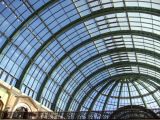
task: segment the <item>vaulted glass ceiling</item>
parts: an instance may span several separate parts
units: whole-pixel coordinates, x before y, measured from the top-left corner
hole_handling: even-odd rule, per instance
[[[57,111],[77,111],[81,110],[85,111],[92,110],[115,110],[120,107],[127,105],[140,105],[149,108],[159,108],[160,104],[160,31],[160,0],[49,0],[2,0],[0,3],[0,73],[0,79],[16,87],[29,96],[40,102],[47,107]]]

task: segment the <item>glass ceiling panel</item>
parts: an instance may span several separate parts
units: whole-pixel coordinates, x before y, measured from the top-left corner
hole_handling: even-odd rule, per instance
[[[133,56],[131,59],[131,53],[127,56],[129,56],[131,60],[133,60]],[[107,64],[109,62],[107,60],[102,60],[105,62],[106,61]],[[100,64],[100,61],[99,63],[100,60],[97,60],[98,64]],[[88,69],[87,67],[89,66],[89,65],[86,67],[87,69],[85,70],[89,70]],[[72,68],[74,68],[73,66]],[[129,38],[128,37],[128,39],[129,39]],[[140,38],[139,37],[139,39],[140,39]],[[83,49],[82,48],[82,50],[83,50]],[[76,53],[76,55],[77,55],[77,54]],[[82,57],[82,54],[81,55]],[[134,54],[133,53],[133,55],[134,55]],[[106,59],[106,58],[105,57],[105,59]],[[108,60],[109,60],[109,59],[108,58]],[[75,61],[75,60],[74,59],[74,61]],[[82,60],[81,59],[81,61],[82,61]],[[143,60],[142,61],[143,63]],[[157,59],[157,61],[158,61],[158,60]],[[67,61],[67,63],[68,63],[68,62]]]
[[[145,106],[145,104],[144,104],[141,96],[143,96],[144,99],[147,104],[147,106],[150,106],[152,108],[159,108],[158,104],[154,101],[153,100],[152,96],[153,96],[153,94],[149,92],[147,92],[146,96],[144,93],[143,94],[142,92],[140,97],[139,94],[137,90],[133,85],[129,87],[131,88],[130,89],[134,88],[135,95],[137,92],[137,97],[130,98],[134,100],[132,101],[130,101],[129,97],[124,99],[124,97],[127,97],[127,95],[129,91],[128,92],[125,90],[123,92],[123,88],[124,89],[128,89],[128,87],[127,83],[124,83],[121,85],[126,87],[122,87],[122,92],[120,89],[120,83],[116,86],[119,87],[118,92],[117,90],[118,94],[116,95],[120,96],[118,95],[123,95],[120,98],[111,96],[105,109],[106,110],[113,110],[118,109],[118,108],[126,105],[130,105],[131,103],[129,102],[132,102],[132,104],[137,104],[136,101],[143,106]],[[93,108],[93,110],[98,110],[98,106],[101,111],[102,109],[102,108],[106,98],[107,98],[107,94],[105,99],[104,95],[101,99],[99,98],[97,98],[96,102]],[[143,91],[141,90],[146,91],[146,88],[144,88],[139,90]],[[109,90],[111,86],[107,88],[106,91],[110,91]],[[112,95],[115,93],[116,89],[115,87],[115,89],[112,93]],[[153,87],[149,84],[147,84],[148,87]],[[149,100],[150,98],[149,102],[146,102],[147,97]],[[139,84],[136,81],[134,82],[137,84]],[[149,95],[150,93],[151,95]],[[125,96],[123,96],[124,94]]]
[[[160,31],[160,1],[156,0],[71,0],[29,0],[27,1],[5,0],[0,1],[0,78],[11,85],[16,87],[34,99],[39,101],[44,105],[54,110],[63,111],[66,109],[71,110],[77,110],[79,105],[81,110],[86,110],[90,109],[91,102],[93,102],[92,110],[103,110],[114,109],[130,104],[136,104],[144,106],[148,108],[155,108],[160,105],[158,97],[160,93],[154,86],[159,86],[159,80],[151,80],[155,85],[151,85],[143,81],[133,83],[130,81],[127,82],[124,80],[120,82],[113,88],[113,83],[99,94],[99,96],[93,101],[95,97],[104,85],[95,87],[97,84],[110,77],[117,75],[128,73],[136,73],[148,75],[159,79],[160,75],[159,71],[160,67],[159,63],[160,55],[160,43],[159,39]],[[93,90],[90,94],[80,106],[81,101],[90,90]],[[74,103],[68,107],[67,102]],[[110,93],[109,98],[106,96]],[[55,106],[51,105],[55,102]],[[73,99],[71,99],[73,94],[74,94]]]
[[[62,52],[61,51],[61,53],[62,53]]]
[[[78,91],[77,92],[77,97],[80,97],[82,100],[83,97],[78,96],[80,95]],[[134,100],[134,97],[138,96],[139,98],[139,94],[138,93],[136,94],[138,95],[134,94],[133,98]],[[85,94],[86,92],[87,91],[91,89],[89,89],[87,90],[85,90]],[[80,90],[81,93],[83,90]],[[122,72],[125,73],[127,71]],[[135,91],[133,92],[135,93]],[[132,84],[132,86],[133,86],[133,85]],[[85,88],[86,88],[86,87],[85,86]],[[79,101],[79,100],[78,99],[78,101]]]

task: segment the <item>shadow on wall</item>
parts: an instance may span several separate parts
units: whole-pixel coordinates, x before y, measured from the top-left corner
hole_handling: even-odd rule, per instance
[[[3,109],[4,104],[3,103],[0,99],[0,111],[4,110]],[[0,98],[1,98],[1,97],[0,96]]]

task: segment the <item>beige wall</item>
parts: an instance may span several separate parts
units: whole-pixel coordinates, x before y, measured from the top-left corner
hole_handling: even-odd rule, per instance
[[[1,96],[0,100],[2,101],[3,105],[2,111],[4,109],[8,99],[9,95],[10,94],[8,94],[6,89],[0,86],[0,96]]]
[[[52,112],[53,118],[54,118],[61,117],[59,116],[55,113],[49,109],[43,106],[43,105],[24,94],[20,92],[21,91],[9,85],[1,80],[0,81],[0,102],[1,100],[3,104],[3,108],[2,111],[14,112],[17,108],[22,107],[24,107],[28,109],[28,112]],[[13,114],[12,115],[8,117],[11,118]],[[36,116],[34,117],[40,117],[38,116],[40,115]],[[0,116],[1,118],[1,114]]]
[[[41,112],[39,111],[48,112],[53,112],[50,109],[46,108],[42,105],[34,100],[30,97],[29,97],[22,93],[17,89],[13,87],[12,87],[6,83],[1,80],[0,81],[0,100],[3,102],[4,106],[3,104],[3,109],[1,110],[6,110],[6,109],[11,112],[14,112],[18,107],[23,106],[29,110],[31,112]]]

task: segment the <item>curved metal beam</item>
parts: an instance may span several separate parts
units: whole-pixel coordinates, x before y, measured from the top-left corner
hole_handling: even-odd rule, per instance
[[[117,80],[110,79],[112,80],[108,81],[106,85],[102,87],[95,97],[94,98],[91,104],[90,105],[89,109],[88,110],[88,111],[92,111],[94,105],[96,100],[99,96],[99,92],[101,94],[106,88],[114,82],[116,82],[113,84],[116,84],[119,80],[120,78],[115,79]],[[106,80],[107,82],[107,79]],[[102,85],[103,85],[103,84],[102,83]]]
[[[134,31],[126,30],[123,30],[119,31],[110,32],[102,34],[101,34],[97,36],[91,38],[77,45],[70,50],[60,58],[56,64],[52,67],[48,73],[48,74],[44,79],[42,85],[41,85],[38,93],[37,96],[36,100],[39,101],[45,85],[46,85],[48,80],[52,74],[52,73],[61,63],[63,61],[67,58],[67,56],[71,55],[72,53],[85,45],[86,45],[96,40],[111,36],[120,35],[135,35],[147,37],[152,38],[158,40],[159,40],[160,36],[160,35],[158,35],[151,33],[142,31],[138,31],[132,30]],[[141,49],[141,50],[139,49],[141,51],[145,51],[147,54],[149,51]],[[156,55],[160,56],[157,54],[155,54],[156,57]],[[123,48],[126,49],[128,48]],[[137,49],[138,51],[138,48],[136,48]]]
[[[119,107],[119,106],[120,98],[119,100],[120,97],[123,85],[123,82],[121,82],[121,84],[118,97],[117,106],[117,110]]]
[[[127,84],[129,95],[130,105],[132,105],[131,95],[131,91],[129,85],[129,81],[127,79]],[[118,102],[117,109],[119,108],[119,104]],[[120,97],[120,96],[119,95],[119,97]],[[118,100],[119,102],[119,99]]]
[[[78,91],[79,91],[82,86],[97,74],[104,71],[105,69],[106,71],[106,67],[105,67],[101,68],[101,69],[94,72],[90,75],[87,77],[86,76],[86,80],[85,80],[79,84],[71,95],[70,100],[69,98],[68,103],[65,109],[66,112],[69,108],[70,104],[77,92]],[[152,76],[149,77],[149,75],[146,75],[147,77],[153,79],[154,81],[160,84],[160,79],[154,78],[156,77],[150,77]],[[134,77],[135,75],[139,75],[139,73],[135,74],[137,73],[133,73]],[[128,74],[131,76],[132,76],[132,74]],[[52,104],[55,106],[56,106],[56,104]],[[128,75],[126,74],[125,74],[126,76]],[[141,75],[142,77],[142,74]]]
[[[15,86],[20,89],[22,82],[26,72],[29,68],[30,65],[39,54],[40,52],[41,51],[46,48],[51,41],[54,41],[54,37],[55,38],[59,36],[63,33],[69,29],[73,27],[90,19],[100,16],[109,14],[125,12],[137,12],[146,13],[158,16],[160,16],[160,10],[147,8],[143,7],[120,7],[116,8],[107,8],[93,12],[90,14],[85,16],[78,19],[73,22],[72,22],[61,29],[54,34],[40,46],[29,60],[22,72],[21,77],[20,75],[18,82],[17,80]],[[48,78],[50,75],[50,74],[49,72],[47,76],[47,80]],[[7,44],[6,45],[1,48],[4,49]],[[0,50],[0,54],[1,52],[3,50]]]
[[[133,80],[136,82],[141,81],[145,81],[143,82],[150,84],[155,82],[153,82],[154,80],[149,79],[145,77],[141,77],[140,80],[135,81],[137,80]],[[144,97],[148,95],[152,94],[158,90],[159,90],[159,89],[158,85],[157,87],[156,84],[154,84],[155,86],[153,86],[157,89],[155,90],[150,93],[145,94],[143,95],[142,93],[142,97]],[[132,96],[134,97],[130,96],[128,97],[133,98],[138,98],[138,96]],[[127,83],[129,84],[129,80]],[[145,80],[146,81],[143,80],[144,78]],[[131,81],[130,79],[131,83],[133,82]],[[141,83],[141,85],[142,85],[142,84]],[[144,86],[143,85],[143,87],[144,87]]]
[[[96,101],[100,95],[102,91],[102,90],[98,92],[96,96],[92,102],[90,107],[89,110],[90,112],[93,108],[93,106]],[[94,88],[97,88],[99,84],[95,85],[92,89],[92,93],[94,90]],[[122,83],[121,83],[119,95],[120,96],[121,91],[122,87]],[[145,82],[149,83],[153,81],[150,80],[146,80]],[[110,94],[109,93],[109,97],[107,94],[107,98],[106,103],[107,105],[107,102],[109,98]],[[105,107],[106,105],[104,105],[102,111],[105,111]],[[122,76],[117,77],[120,79],[121,77]],[[129,77],[131,76],[127,76],[125,77]],[[87,92],[86,97],[88,94]],[[132,105],[132,104],[130,101],[131,105]],[[145,77],[147,76],[142,76]],[[158,89],[157,86],[156,88]],[[130,98],[131,100],[131,95]],[[111,91],[113,91],[112,89]],[[80,105],[82,105],[81,103]],[[118,103],[117,105],[119,105]],[[153,77],[153,79],[154,79],[154,78]],[[121,80],[121,82],[122,82],[122,81]],[[127,82],[128,84],[128,81]],[[103,90],[104,90],[104,89],[103,88]],[[119,100],[119,99],[118,98],[118,100]],[[158,103],[158,102],[157,101],[157,103]],[[118,107],[117,106],[117,108],[118,108]],[[79,110],[80,110],[80,109],[79,108]]]
[[[143,97],[139,89],[135,83],[134,80],[132,83],[135,88],[137,91],[142,100],[143,103],[146,108],[147,108],[146,102],[145,102]]]
[[[146,82],[146,80],[143,80],[143,79],[140,81],[136,81],[141,85],[150,93],[153,92],[143,83],[144,82]],[[160,102],[154,94],[153,93],[151,94],[154,99],[160,108]],[[148,81],[148,83],[154,85],[152,86],[156,87],[157,91],[158,89],[159,91],[160,87],[156,85],[156,84],[151,81]],[[142,81],[143,81],[142,83],[141,81]]]
[[[153,76],[148,75],[146,74],[132,73],[124,73],[116,75],[115,75],[108,78],[96,84],[93,88],[88,91],[79,104],[77,110],[75,111],[80,111],[80,109],[83,104],[87,98],[94,90],[95,89],[106,82],[106,80],[114,79],[119,78],[121,78],[129,76],[129,77],[134,76],[144,76],[144,77],[152,79],[156,81],[160,81],[160,79],[156,78]],[[73,96],[69,98],[71,99],[67,102],[67,106],[71,106],[69,105],[71,104],[73,99],[77,92],[78,91],[74,91],[74,94],[70,95]],[[102,72],[101,70],[100,72]],[[98,94],[100,94],[99,92]],[[66,110],[68,110],[67,108]]]
[[[56,36],[57,36],[66,31],[74,26],[79,24],[90,19],[103,15],[108,14],[118,13],[125,12],[138,12],[150,14],[158,16],[160,16],[160,10],[152,8],[140,7],[118,7],[116,8],[107,8],[96,11],[91,13],[91,14],[81,17],[78,19],[67,25],[63,28],[61,29],[52,36],[44,43],[43,47],[44,49],[46,44],[47,45],[50,41],[52,39]],[[6,41],[3,45],[0,50],[0,55],[1,53],[8,43],[13,40],[12,38],[25,26],[32,20],[34,19],[36,15],[40,13],[44,10],[58,1],[59,0],[52,0],[42,6],[33,13],[24,21],[18,26]]]
[[[57,92],[55,96],[54,102],[52,102],[56,104],[60,95],[60,94],[67,83],[74,74],[81,68],[91,61],[95,60],[96,59],[105,55],[108,55],[112,53],[123,52],[125,52],[127,49],[127,52],[135,51],[137,52],[142,52],[142,48],[141,50],[140,48],[138,51],[134,50],[136,49],[128,48],[123,49],[125,48],[122,49],[118,48],[114,48],[116,49],[109,50],[101,53],[97,55],[93,56],[85,61],[81,64],[75,68],[75,70],[71,72],[69,76],[66,78]],[[154,53],[154,52],[152,53],[151,50],[150,52],[149,52],[143,51],[143,52],[147,53],[151,53],[150,55],[154,55]],[[157,54],[157,55],[154,56],[157,56],[160,60],[160,55]],[[148,66],[148,64],[144,63],[142,63],[143,65]],[[150,67],[147,68],[152,69],[153,67],[152,65],[152,68],[149,64]],[[138,66],[138,64],[139,63],[133,62],[134,65],[136,63]],[[158,67],[156,70],[155,68],[153,69],[157,71],[157,69],[158,69],[160,70]],[[126,63],[128,62],[124,63],[124,64],[128,65]],[[53,108],[52,108],[53,110],[55,109]],[[112,65],[114,65],[113,63]]]
[[[88,110],[91,110],[91,106],[92,108],[97,98],[100,96],[101,92],[103,92],[106,88],[107,87],[114,82],[118,80],[122,77],[129,76],[126,74],[120,74],[122,75],[117,75],[107,78],[96,84],[93,88],[88,91],[79,104],[77,110],[75,111],[80,111],[81,107],[88,96],[98,87],[102,85],[107,81],[108,81],[106,85],[100,89],[100,90],[94,98],[90,106],[90,109]],[[69,101],[67,105],[68,105],[68,109],[69,107],[72,102],[72,99],[70,103]],[[75,96],[74,94],[73,98]],[[68,110],[67,108],[66,110]]]
[[[105,90],[106,88],[107,87],[111,84],[117,80],[110,79],[106,79],[102,81],[95,86],[95,88],[96,88],[104,84],[105,84],[100,90],[101,92]],[[88,113],[86,116],[88,117]],[[75,118],[76,120],[76,115]],[[115,77],[115,79],[116,79],[116,78]],[[118,77],[118,79],[119,79],[119,78]],[[98,91],[98,93],[99,93],[99,92]],[[86,93],[86,95],[87,95],[87,94]],[[97,95],[96,94],[96,96],[97,96]],[[68,105],[68,104],[67,103],[67,105]],[[80,108],[79,107],[79,109],[80,109]],[[88,111],[89,111],[89,110],[88,109]]]
[[[116,82],[112,87],[110,90],[108,95],[107,96],[104,104],[102,110],[103,112],[105,110],[105,106],[106,106],[112,93],[116,86],[117,86],[118,82]]]
[[[92,102],[90,107],[92,107],[88,109],[91,110],[93,109],[93,105],[94,105],[96,101],[99,97],[102,91],[99,91],[96,96]],[[119,108],[119,102],[120,98],[119,100],[121,92],[123,83],[123,81],[121,81],[120,91],[119,92],[118,99],[117,108]],[[127,81],[128,90],[129,90],[130,104],[132,105],[131,97],[130,92],[129,86],[128,83],[130,82]],[[147,80],[144,81],[148,83],[152,83],[156,86],[157,90],[158,88],[152,81],[147,79]],[[105,111],[105,105],[106,107],[105,103],[104,106],[102,110],[103,111]],[[125,77],[129,77],[131,76],[127,76]],[[107,96],[109,95],[106,96],[109,97],[111,95]],[[107,102],[108,100],[105,101]],[[143,97],[142,95],[141,97]],[[106,98],[108,99],[110,98]],[[135,77],[135,76],[134,75],[134,77]],[[143,77],[144,79],[144,76]],[[119,78],[120,78],[120,77],[119,76]],[[143,82],[143,79],[142,80]],[[131,83],[132,83],[132,82],[131,81]],[[94,88],[94,87],[93,86],[93,88]],[[157,102],[158,104],[158,101]],[[106,104],[107,104],[107,103],[106,103]]]
[[[120,78],[117,78],[118,80],[115,80],[111,79],[111,82],[106,84],[107,85],[103,86],[94,98],[90,105],[89,109],[88,110],[88,111],[92,111],[94,105],[96,101],[96,100],[105,89],[114,82],[116,83],[113,84],[115,84],[119,81]],[[115,81],[116,81],[117,82],[115,82]]]
[[[102,111],[105,111],[105,106],[107,105],[109,98],[110,97],[112,92],[115,87],[113,86],[110,91],[104,104]],[[139,88],[136,86],[137,87],[137,91],[140,93],[140,96],[143,100],[143,97],[141,93],[140,92]],[[146,104],[144,100],[144,105],[146,105]],[[149,82],[149,80],[146,81]],[[134,80],[133,82],[135,82]],[[137,81],[136,80],[136,82],[137,82]],[[112,90],[112,88],[113,88],[113,89]]]
[[[93,73],[87,77],[86,78],[84,81],[79,84],[71,95],[72,97],[69,98],[68,103],[66,106],[65,111],[68,111],[70,104],[72,101],[74,97],[77,93],[77,91],[79,91],[81,87],[85,85],[85,83],[86,83],[98,73],[100,73],[104,71],[105,70],[107,69],[103,69],[102,71],[100,70],[99,72],[99,70]],[[112,76],[104,80],[112,79],[111,78],[113,79],[111,80],[119,78],[119,75],[115,76],[117,75],[113,76],[112,78]],[[92,88],[96,88],[94,87],[99,86],[100,83],[101,85],[101,82],[97,84]],[[124,74],[126,75],[122,75],[121,77],[125,77],[129,74]],[[104,84],[105,81],[103,81],[102,84]],[[137,75],[135,72],[134,75]],[[128,75],[133,76],[131,74]]]
[[[94,111],[93,108],[95,104],[96,100],[99,96],[106,88],[107,87],[110,85],[110,84],[107,86],[102,87],[102,88],[98,93],[96,96],[96,98],[95,96],[90,106],[88,112],[87,117],[89,120],[89,113],[90,111]],[[112,87],[111,88],[107,97],[108,98],[109,98],[114,88],[116,87],[119,82],[119,80],[116,80]],[[102,111],[104,111],[103,109]],[[104,106],[103,105],[103,107],[104,107]]]
[[[1,54],[3,50],[7,45],[9,42],[13,40],[12,38],[17,35],[17,33],[31,21],[36,17],[36,15],[44,11],[44,10],[52,5],[58,1],[59,0],[51,0],[39,8],[27,18],[25,18],[27,19],[23,21],[13,32],[8,38],[5,42],[0,49],[0,54]]]

